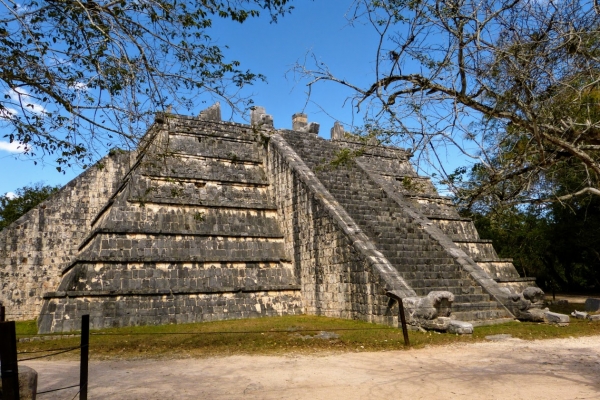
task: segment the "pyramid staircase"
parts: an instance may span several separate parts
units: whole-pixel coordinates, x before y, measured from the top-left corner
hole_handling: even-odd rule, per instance
[[[511,293],[519,293],[529,286],[536,286],[534,277],[520,277],[510,258],[499,258],[494,248],[491,240],[481,239],[473,222],[470,218],[461,217],[452,202],[451,198],[438,195],[429,178],[418,177],[413,173],[408,173],[388,175],[388,180],[392,183],[395,190],[404,197],[411,206],[424,217],[431,221],[461,249],[468,255],[505,290]]]
[[[470,250],[469,244],[483,245],[488,252],[485,257],[492,259],[496,256],[490,243],[478,240],[476,229],[458,216],[447,200],[434,194],[435,190],[427,179],[417,177],[407,159],[385,159],[380,154],[369,163],[368,155],[348,159],[340,165],[332,166],[331,161],[339,157],[340,150],[353,143],[328,141],[314,135],[292,131],[281,132],[284,138],[336,199],[418,295],[423,297],[432,291],[449,291],[455,295],[452,311],[453,318],[465,321],[472,321],[476,325],[499,322],[512,317],[504,307],[490,297],[450,255],[439,245],[432,244],[416,223],[408,218],[401,205],[387,196],[380,186],[370,178],[367,172],[379,172],[383,169],[403,174],[398,176],[389,172],[385,178],[400,185],[413,207],[425,216],[433,216],[436,225],[443,226],[445,232],[463,248]],[[406,191],[406,187],[421,187],[418,193]],[[473,250],[468,254],[473,255],[481,248],[473,246]],[[422,194],[423,186],[428,189],[429,194]],[[468,238],[464,233],[473,233]],[[369,164],[374,168],[369,171]]]

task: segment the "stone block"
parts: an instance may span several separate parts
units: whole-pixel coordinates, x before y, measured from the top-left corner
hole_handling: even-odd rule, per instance
[[[556,313],[548,311],[544,313],[546,321],[549,323],[557,324],[561,326],[565,326],[569,324],[570,320],[569,316],[565,314]]]
[[[427,330],[431,330],[444,332],[448,331],[450,325],[452,321],[449,317],[440,317],[430,320],[426,320],[420,321],[420,327]]]
[[[37,385],[38,375],[36,371],[26,366],[20,365],[18,366],[19,374],[19,394],[21,400],[35,400],[37,393]],[[3,395],[1,375],[0,376],[0,399],[4,398]]]
[[[571,316],[577,319],[586,319],[588,315],[588,313],[584,312],[577,311],[573,311],[571,314]]]
[[[473,325],[470,323],[464,321],[452,320],[451,320],[449,324],[447,332],[449,333],[460,334],[472,334],[473,332]]]
[[[587,298],[585,302],[585,311],[590,312],[595,312],[600,311],[600,299],[594,298]]]
[[[545,309],[533,308],[529,308],[524,310],[519,310],[515,314],[519,320],[525,321],[538,322],[547,322],[547,318],[546,315],[548,311]],[[561,313],[557,315],[562,315]]]
[[[588,314],[587,319],[591,321],[595,321],[600,322],[600,314],[596,314],[592,315],[593,314]]]
[[[536,303],[542,301],[544,298],[544,293],[540,288],[534,287],[528,287],[522,292],[524,298],[532,302],[532,303]]]

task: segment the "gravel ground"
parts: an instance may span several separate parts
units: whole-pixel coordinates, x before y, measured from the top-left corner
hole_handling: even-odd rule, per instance
[[[249,356],[238,356],[198,359],[102,361],[90,363],[89,399],[367,399],[546,399],[600,399],[600,336],[592,337],[534,341],[501,338],[483,343],[437,347],[404,351],[343,353],[323,355]],[[78,383],[78,363],[73,361],[30,361],[22,364],[35,368],[39,374],[39,391]],[[72,399],[76,394],[77,388],[38,396],[39,400]]]

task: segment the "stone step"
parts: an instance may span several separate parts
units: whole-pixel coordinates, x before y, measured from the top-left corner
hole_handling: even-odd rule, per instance
[[[447,291],[453,293],[454,295],[473,294],[483,294],[482,288],[478,286],[463,286],[459,287],[439,287],[419,288],[415,288],[415,292],[420,296],[425,296],[429,293],[433,291]]]
[[[497,309],[498,307],[498,303],[494,301],[465,302],[460,303],[455,301],[452,305],[452,311],[455,312],[481,311]]]
[[[387,161],[401,161],[404,163],[408,163],[409,158],[411,157],[411,153],[405,149],[392,146],[382,146],[378,144],[366,143],[360,139],[360,141],[344,139],[345,140],[336,139],[332,141],[337,145],[356,151],[360,152],[360,154],[372,155],[376,157],[377,164],[383,163]],[[412,171],[412,168],[407,168],[408,171]]]
[[[454,218],[460,218],[458,212],[455,207],[450,204],[444,204],[432,199],[424,198],[412,198],[408,200],[425,216],[434,215],[439,217]]]
[[[478,263],[490,263],[501,262],[512,263],[514,259],[510,258],[502,258],[496,257],[491,259],[487,258],[473,258],[474,261]]]
[[[153,203],[143,205],[125,203],[126,205],[114,205],[102,218],[96,230],[103,231],[115,231],[119,229],[125,232],[152,232],[170,234],[176,233],[181,235],[192,234],[199,234],[219,236],[244,233],[248,236],[257,236],[272,237],[281,236],[276,209],[252,209],[212,207],[191,207],[176,205],[165,205]]]
[[[433,221],[438,228],[447,235],[453,240],[474,240],[476,241],[480,239],[477,231],[474,224],[470,221],[458,220],[445,220],[437,219]]]
[[[389,164],[381,168],[379,162],[375,162],[364,157],[358,158],[366,170],[377,174],[390,183],[401,193],[410,195],[412,190],[417,190],[414,195],[428,195],[437,196],[437,192],[432,183],[430,178],[416,175],[409,162],[398,164],[398,160],[389,160]],[[387,170],[388,167],[393,170]],[[396,170],[399,166],[400,170]]]
[[[501,320],[507,319],[507,323],[509,316],[504,308],[498,308],[489,310],[465,311],[452,312],[451,318],[463,321],[471,322],[472,321],[489,321],[491,325],[491,323],[495,323]],[[486,324],[474,324],[474,326],[481,326]],[[514,320],[511,317],[510,320]]]
[[[483,320],[472,320],[467,322],[469,322],[474,326],[472,327],[477,327],[503,324],[516,321],[514,320],[516,319],[512,317],[508,317],[508,313],[506,317],[495,318]]]
[[[160,234],[115,234],[101,233],[94,237],[78,256],[78,261],[111,262],[115,261],[134,262],[160,261],[165,262],[178,262],[217,261],[221,262],[251,260],[274,260],[287,259],[283,240],[270,238],[219,236],[170,235]]]
[[[405,278],[409,283],[412,288],[416,290],[419,289],[439,290],[439,288],[452,287],[471,287],[472,284],[468,286],[464,283],[472,283],[465,279],[411,279]]]
[[[511,261],[489,261],[489,260],[485,262],[477,262],[480,267],[485,271],[493,278],[497,280],[500,279],[512,279],[521,278],[518,272],[514,266]]]
[[[402,259],[394,257],[392,257],[387,259],[395,265],[399,272],[404,273],[414,273],[418,272],[427,271],[431,273],[458,273],[462,272],[462,268],[458,265],[453,263],[451,264],[441,264],[423,265],[419,265],[409,264],[401,262]],[[408,259],[405,261],[409,261]]]
[[[260,286],[297,286],[297,281],[291,264],[284,265],[277,263],[202,263],[150,264],[112,263],[108,264],[80,263],[73,272],[73,278],[61,286],[60,291],[80,291],[89,290],[94,291],[127,290],[168,290],[179,291],[188,289],[203,291],[211,289],[218,290],[223,288],[232,287],[248,288]]]
[[[159,177],[176,181],[180,179],[189,179],[256,184],[268,184],[263,166],[259,164],[251,164],[226,160],[208,158],[184,156],[174,156],[172,157],[166,157],[162,160],[146,161],[142,161],[139,173],[144,176]]]
[[[181,157],[205,159],[209,159],[226,162],[230,162],[235,164],[248,165],[261,165],[263,164],[262,160],[257,157],[243,157],[239,156],[235,153],[217,154],[195,154],[190,152],[188,153],[181,151],[177,152],[170,152],[168,157],[176,158]]]
[[[471,218],[460,217],[456,217],[444,215],[426,214],[424,214],[425,217],[433,221],[457,221],[472,222]]]
[[[268,191],[268,186],[243,183],[235,183],[218,181],[180,180],[141,176],[136,176],[132,181],[128,196],[128,201],[147,203],[157,203],[180,204],[202,206],[200,205],[223,207],[272,208],[276,207]]]
[[[397,160],[381,160],[377,163],[365,162],[369,160],[364,157],[359,158],[363,163],[368,171],[374,172],[389,180],[401,181],[405,179],[408,179],[420,181],[430,181],[429,178],[417,175],[409,162],[402,163],[403,170],[399,171],[395,169],[398,167]]]
[[[154,205],[158,207],[165,206],[178,206],[190,208],[224,209],[229,210],[241,210],[261,212],[268,211],[277,211],[276,206],[271,204],[255,205],[249,208],[247,204],[232,203],[222,204],[215,203],[211,204],[199,204],[193,203],[189,204],[183,201],[169,201],[169,199],[156,199],[156,201],[141,201],[138,199],[128,199],[127,202],[131,205],[137,207],[144,208],[149,205]]]
[[[213,123],[206,121],[199,121],[190,119],[186,120],[178,118],[172,124],[168,132],[178,134],[190,134],[198,136],[215,137],[226,139],[237,142],[256,142],[259,134],[255,132],[247,125],[229,122],[217,122]]]
[[[478,294],[455,294],[455,298],[454,302],[457,303],[468,303],[473,302],[490,301],[490,296],[486,293],[482,293]]]
[[[411,272],[406,272],[400,271],[402,276],[404,279],[414,281],[412,280],[435,279],[457,279],[461,280],[464,279],[468,279],[468,273],[461,271],[454,271],[450,272],[442,271],[437,272],[433,271],[425,270],[427,271]]]
[[[229,139],[209,136],[188,134],[171,134],[169,139],[168,148],[170,152],[185,155],[203,156],[213,158],[218,158],[259,163],[263,163],[256,142],[245,142],[233,141]]]
[[[444,204],[448,205],[452,205],[452,198],[447,196],[443,196],[436,194],[431,194],[415,192],[413,193],[408,193],[404,194],[405,197],[411,199],[424,199]]]
[[[474,259],[498,259],[497,253],[496,253],[491,241],[478,240],[480,241],[470,241],[466,242],[458,241],[454,243],[465,252],[469,256]]]

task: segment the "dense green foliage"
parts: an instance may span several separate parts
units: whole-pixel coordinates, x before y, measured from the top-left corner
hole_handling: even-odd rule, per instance
[[[535,276],[539,285],[546,291],[588,292],[600,290],[600,217],[600,199],[596,196],[586,196],[560,204],[553,204],[549,207],[530,206],[524,207],[498,207],[486,210],[467,211],[463,210],[463,215],[472,217],[481,237],[485,239],[492,239],[499,256],[505,258],[513,258],[515,266],[522,276]]]
[[[7,196],[6,194],[0,198],[0,231],[45,200],[59,189],[58,187],[47,186],[41,183],[37,183],[31,186],[25,186],[16,190],[16,197],[12,198]]]

